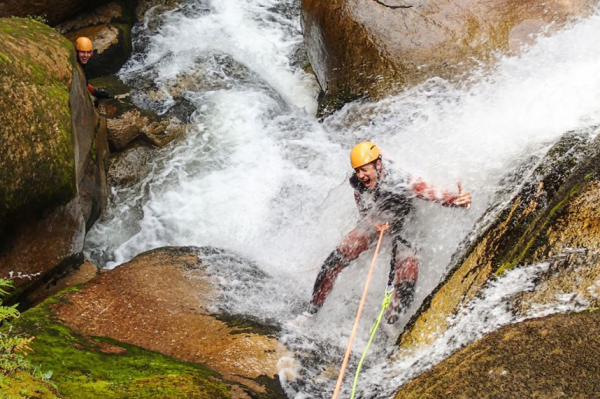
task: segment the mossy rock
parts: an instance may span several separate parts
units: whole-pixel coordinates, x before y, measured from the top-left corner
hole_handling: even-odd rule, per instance
[[[54,30],[43,24],[29,19],[0,19],[0,87],[3,94],[0,98],[0,123],[3,129],[3,155],[0,159],[0,233],[6,233],[14,221],[21,218],[24,212],[40,215],[48,208],[66,203],[76,195],[76,176],[69,96],[75,59],[71,44]]]
[[[12,292],[13,299],[23,303],[27,301],[17,298],[29,288],[52,278],[52,273],[61,273],[81,261],[84,235],[103,209],[107,195],[104,162],[108,152],[105,122],[93,108],[82,71],[77,64],[72,44],[50,27],[29,18],[0,19],[0,118],[4,156],[0,157],[0,277],[14,279],[17,289]]]
[[[0,398],[7,399],[24,399],[28,398],[45,399],[54,399],[63,398],[59,394],[57,388],[49,382],[33,376],[25,371],[20,370],[8,375],[0,374]]]
[[[600,138],[597,134],[599,126],[578,132],[568,133],[555,144],[538,166],[523,184],[520,190],[497,215],[493,222],[485,228],[457,261],[445,278],[425,300],[415,315],[411,318],[399,340],[401,346],[406,347],[430,343],[447,329],[449,317],[456,313],[461,306],[478,294],[488,281],[516,266],[548,261],[566,251],[583,251],[590,260],[588,269],[570,267],[581,260],[577,257],[567,257],[565,261],[553,262],[558,268],[567,270],[574,277],[562,276],[558,280],[566,281],[576,279],[577,273],[600,273],[597,262],[590,261],[600,252],[600,210],[597,200],[600,194]],[[594,279],[581,279],[590,285],[594,283]]]
[[[28,357],[35,364],[41,364],[44,371],[53,370],[52,381],[65,398],[135,398],[154,397],[225,398],[234,397],[264,399],[285,397],[277,376],[277,362],[283,356],[290,356],[275,337],[274,329],[238,315],[220,315],[214,313],[214,306],[220,295],[212,286],[205,266],[198,260],[204,249],[189,247],[170,247],[150,251],[115,269],[102,273],[84,285],[67,289],[25,312],[14,323],[15,333],[36,337],[32,345],[35,352]]]
[[[200,365],[178,361],[164,355],[107,338],[85,336],[77,333],[62,324],[56,319],[52,309],[53,305],[69,300],[65,297],[76,288],[54,296],[36,307],[25,312],[13,324],[13,333],[36,337],[31,345],[33,352],[28,357],[33,364],[41,364],[43,371],[52,371],[51,381],[56,385],[63,398],[100,398],[200,398],[205,399],[230,398],[232,386],[238,386],[226,381],[217,373]]]

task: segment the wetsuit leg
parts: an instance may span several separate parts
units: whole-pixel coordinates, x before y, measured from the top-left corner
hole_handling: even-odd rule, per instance
[[[419,262],[416,256],[416,252],[411,247],[409,243],[400,238],[394,240],[389,278],[388,279],[388,287],[392,287],[394,292],[391,304],[386,314],[388,323],[392,324],[398,320],[400,313],[405,312],[410,306],[414,298],[415,289],[418,276],[418,272]]]
[[[325,261],[316,279],[313,291],[311,312],[315,313],[323,304],[333,287],[336,278],[343,269],[348,266],[351,261],[356,259],[361,253],[367,249],[372,241],[374,236],[358,228],[352,231],[347,235],[342,244],[331,253]]]

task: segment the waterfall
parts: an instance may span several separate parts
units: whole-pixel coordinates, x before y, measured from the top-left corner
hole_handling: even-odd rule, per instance
[[[305,308],[321,263],[359,219],[348,180],[351,172],[348,155],[353,145],[362,140],[374,141],[395,165],[444,189],[455,190],[458,180],[472,193],[473,207],[468,211],[421,202],[408,222],[405,237],[419,248],[421,264],[415,303],[396,325],[377,337],[366,370],[364,397],[389,397],[397,386],[414,374],[401,364],[423,363],[419,354],[389,365],[385,359],[395,351],[394,338],[419,304],[443,278],[453,256],[493,214],[493,209],[517,189],[524,174],[561,134],[568,130],[600,123],[600,49],[591,38],[600,34],[600,12],[523,49],[521,55],[501,58],[493,71],[476,72],[469,81],[457,85],[437,78],[376,103],[351,103],[320,123],[314,118],[318,88],[313,76],[305,72],[298,0],[196,0],[157,16],[152,9],[134,31],[134,55],[119,73],[123,80],[137,87],[133,94],[136,103],[164,114],[178,107],[190,108],[190,127],[185,138],[157,151],[150,174],[131,187],[113,189],[110,206],[86,237],[86,255],[105,268],[113,268],[146,250],[169,245],[213,246],[231,251],[252,262],[272,278],[250,284],[224,264],[214,272],[237,283],[223,305],[227,310],[283,324],[281,340],[295,351],[319,358],[301,365],[296,382],[285,385],[290,397],[328,397],[335,381],[324,377],[329,366],[335,367],[345,347],[372,253],[368,251],[338,277],[336,285],[320,313],[300,327],[288,324]],[[384,243],[354,351],[359,356],[366,343],[371,322],[377,314],[387,280],[391,244]],[[458,348],[447,335],[428,352],[439,361]],[[481,328],[468,336],[474,339],[487,330]],[[512,321],[506,312],[500,324]]]

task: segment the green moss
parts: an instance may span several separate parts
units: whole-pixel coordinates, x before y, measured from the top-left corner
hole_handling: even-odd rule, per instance
[[[7,152],[20,155],[0,161],[0,197],[4,199],[4,204],[0,208],[0,223],[10,227],[11,220],[18,219],[27,214],[40,217],[43,211],[67,202],[76,195],[75,166],[69,96],[70,77],[63,73],[59,75],[57,71],[64,71],[65,66],[74,65],[74,52],[71,46],[68,53],[60,50],[62,46],[70,45],[68,41],[51,28],[37,21],[25,18],[0,19],[0,85],[4,84],[10,87],[6,96],[0,96],[0,123],[5,128],[3,140]],[[47,45],[41,50],[38,42],[43,42]],[[8,44],[16,42],[21,44],[17,47]]]
[[[551,209],[550,213],[550,217],[554,216],[557,212],[561,210],[571,199],[572,197],[580,192],[584,182],[579,182],[581,183],[576,184],[562,200],[555,206]]]
[[[51,383],[32,376],[27,373],[22,371],[19,371],[11,375],[4,375],[0,374],[0,399],[34,398],[41,399],[52,399],[59,398],[57,390]]]
[[[88,157],[90,159],[95,163],[97,163],[97,140],[96,135],[92,141],[89,152]]]
[[[0,63],[7,65],[11,63],[11,61],[9,57],[5,54],[1,52],[0,53]]]
[[[519,251],[517,255],[506,261],[493,273],[498,276],[518,265],[523,262],[526,257],[532,253],[532,249],[537,247],[536,243],[547,229],[548,226],[552,224],[556,216],[573,198],[579,194],[594,174],[584,175],[580,182],[575,182],[568,192],[548,211],[544,212],[538,219],[530,222],[528,227],[519,240],[514,246],[515,251],[509,253],[512,254],[516,251]]]
[[[14,328],[20,333],[37,337],[32,344],[33,352],[28,359],[34,364],[42,364],[44,370],[53,370],[52,380],[63,396],[70,398],[148,398],[152,397],[169,398],[203,398],[207,399],[230,398],[230,385],[221,379],[217,373],[200,365],[182,362],[151,351],[103,337],[84,337],[56,321],[51,310],[53,304],[66,301],[65,294],[79,288],[73,287],[49,299],[42,304],[22,314],[20,319],[14,323]]]

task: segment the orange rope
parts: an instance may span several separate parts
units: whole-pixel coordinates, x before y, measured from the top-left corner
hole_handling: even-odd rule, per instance
[[[380,233],[378,241],[373,258],[367,278],[362,296],[352,331],[346,351],[339,376],[336,385],[332,398],[333,399],[337,399],[340,391],[345,371],[346,370],[350,355],[352,346],[356,335],[359,322],[366,299],[374,268],[379,251],[384,232],[389,227],[386,225],[382,225],[380,226],[375,226]]]

